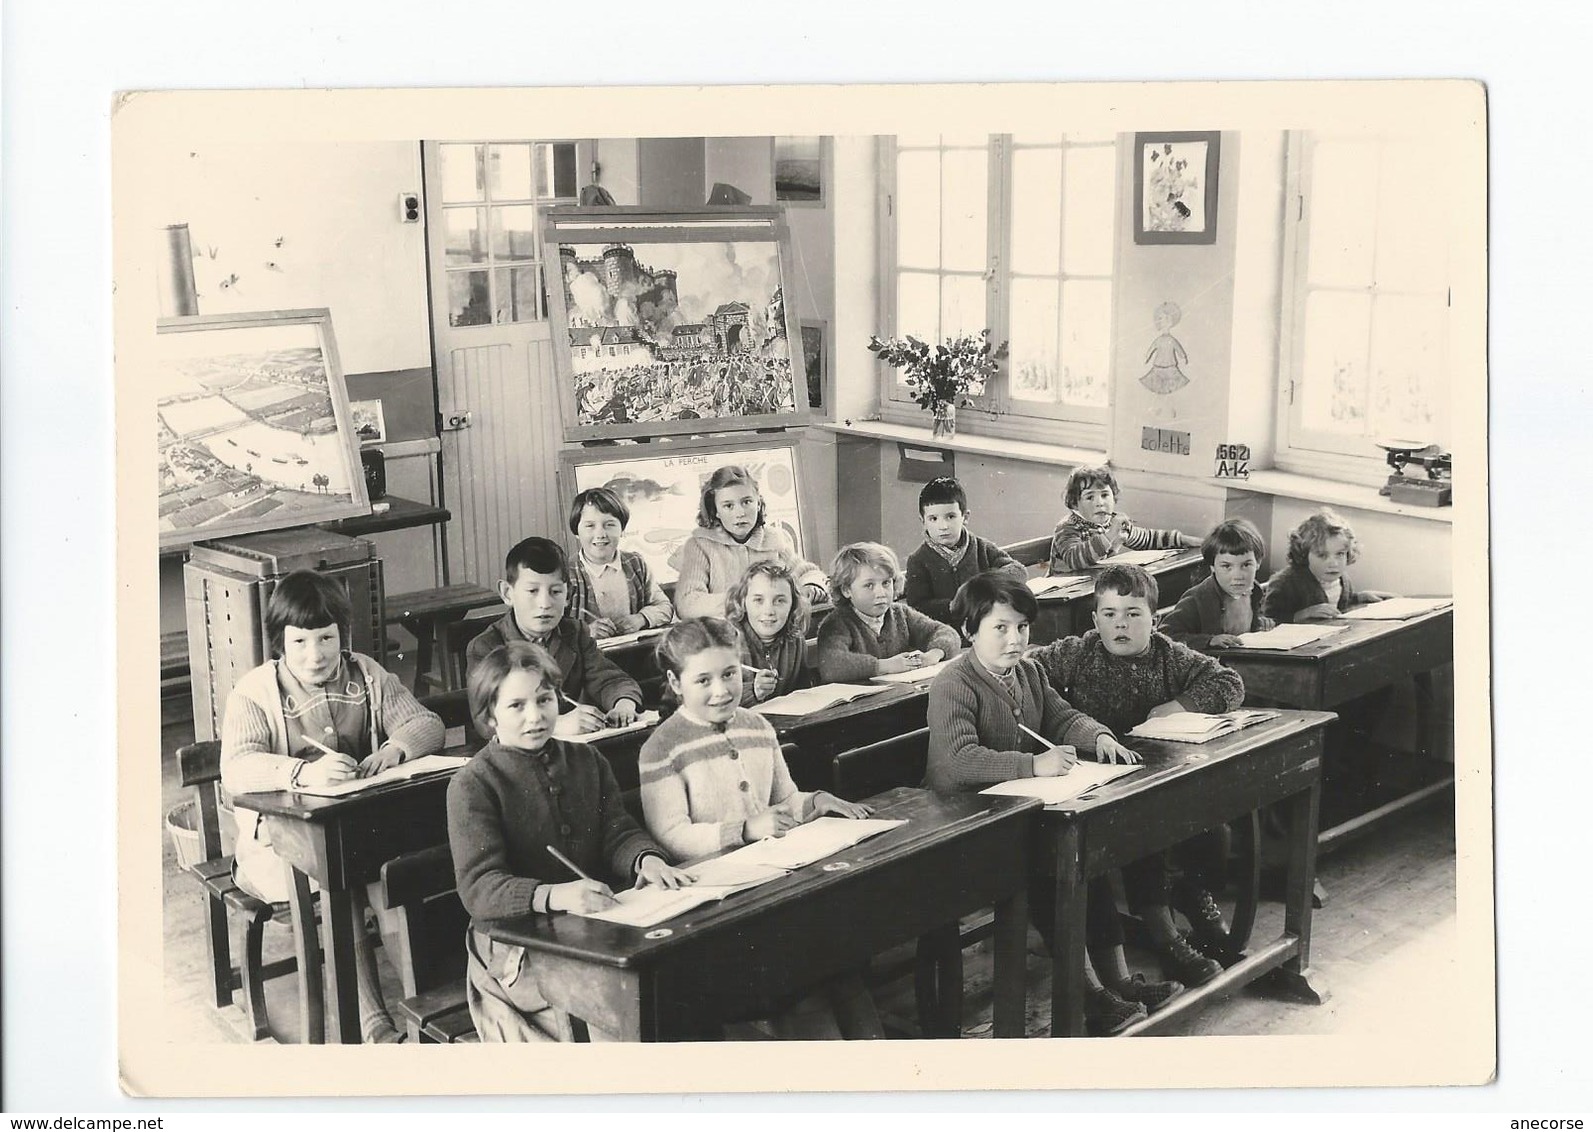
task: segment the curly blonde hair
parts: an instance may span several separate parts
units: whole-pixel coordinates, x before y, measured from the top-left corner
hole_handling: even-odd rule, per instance
[[[726,619],[734,625],[743,625],[746,615],[745,603],[747,590],[752,579],[759,576],[786,582],[792,595],[792,607],[787,622],[774,640],[782,640],[794,635],[805,636],[812,606],[789,564],[779,559],[754,560],[726,593]]]
[[[1329,508],[1323,508],[1308,516],[1289,534],[1288,562],[1298,568],[1308,568],[1308,558],[1312,549],[1321,552],[1329,539],[1342,535],[1348,540],[1346,562],[1352,564],[1359,558],[1359,545],[1352,528],[1339,514]]]

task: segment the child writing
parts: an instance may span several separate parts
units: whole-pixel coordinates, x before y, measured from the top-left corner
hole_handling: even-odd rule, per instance
[[[697,519],[698,527],[682,544],[674,602],[682,617],[725,616],[727,591],[751,562],[772,557],[788,564],[811,603],[829,600],[821,568],[798,557],[789,536],[784,531],[765,525],[766,509],[756,483],[746,468],[729,464],[716,470],[703,487]]]
[[[926,787],[939,792],[974,790],[1017,778],[1064,775],[1075,765],[1079,749],[1104,762],[1133,759],[1105,727],[1069,705],[1047,681],[1034,661],[1023,657],[1038,610],[1036,598],[1023,582],[997,572],[977,574],[960,588],[951,607],[973,645],[937,676],[930,688],[928,709],[929,739]],[[1091,1035],[1115,1034],[1164,1004],[1184,988],[1177,982],[1150,982],[1129,973],[1123,951],[1123,939],[1108,877],[1090,883],[1087,898],[1086,1024]],[[1036,868],[1029,891],[1031,918],[1049,947],[1053,945],[1056,880],[1051,870]],[[1027,731],[1046,737],[1042,745]]]
[[[904,601],[913,608],[944,623],[956,625],[951,612],[951,602],[961,586],[974,576],[991,570],[1007,574],[1021,583],[1028,577],[1025,568],[999,547],[967,530],[968,507],[966,493],[958,481],[948,476],[931,480],[920,492],[918,504],[926,541],[907,559]]]
[[[1216,526],[1201,545],[1202,556],[1212,575],[1185,592],[1159,628],[1168,637],[1197,649],[1240,647],[1239,634],[1272,629],[1276,622],[1262,613],[1260,600],[1254,585],[1264,552],[1261,534],[1254,524],[1244,519],[1228,519]]]
[[[642,555],[620,549],[620,538],[630,519],[630,510],[617,493],[605,486],[581,491],[572,502],[568,524],[579,546],[575,567],[570,573],[569,616],[586,624],[593,637],[599,639],[666,625],[674,619],[674,608],[653,577]]]
[[[805,635],[809,617],[808,601],[789,566],[777,559],[754,561],[727,594],[727,617],[740,633],[740,656],[744,667],[741,706],[749,706],[806,686],[810,682]]]
[[[569,739],[610,726],[623,726],[634,722],[643,702],[639,684],[603,655],[588,629],[576,619],[565,615],[569,588],[569,568],[563,549],[548,539],[530,536],[511,548],[505,559],[505,576],[497,588],[510,611],[473,639],[467,647],[467,674],[495,649],[512,642],[528,642],[547,649],[562,675],[557,687],[566,712],[559,717],[555,734]]]
[[[1066,700],[1121,736],[1148,718],[1184,711],[1218,713],[1238,708],[1245,694],[1240,676],[1212,659],[1153,630],[1153,619],[1158,595],[1155,580],[1139,566],[1110,566],[1096,577],[1094,628],[1082,637],[1065,637],[1030,654],[1050,683]],[[1193,837],[1175,848],[1185,868],[1180,883],[1173,885],[1167,854],[1157,853],[1122,868],[1131,909],[1142,918],[1167,975],[1189,986],[1201,986],[1222,972],[1224,960],[1234,959],[1227,928],[1211,894],[1221,883],[1226,851],[1226,828],[1219,828]],[[1193,929],[1193,940],[1185,940],[1172,921],[1172,908],[1184,914]]]
[[[264,621],[272,659],[241,677],[228,697],[222,726],[221,779],[226,795],[336,783],[372,774],[443,748],[443,721],[420,705],[399,680],[368,656],[348,650],[353,610],[342,586],[314,571],[297,571],[282,579],[271,594]],[[234,867],[235,883],[260,899],[275,903],[289,900],[288,874],[256,812],[236,807],[238,833]],[[402,1042],[382,997],[374,953],[364,922],[365,898],[353,900],[356,969],[362,1037],[365,1042]]]
[[[1074,469],[1067,481],[1063,499],[1070,512],[1057,527],[1053,536],[1048,572],[1052,576],[1076,572],[1096,566],[1101,560],[1125,550],[1156,550],[1198,547],[1200,540],[1175,530],[1146,528],[1135,525],[1128,516],[1115,510],[1120,493],[1113,473],[1106,466],[1081,466]]]
[[[649,832],[677,859],[691,863],[767,837],[773,837],[818,816],[867,817],[872,808],[822,792],[800,792],[793,782],[772,726],[761,715],[740,706],[742,691],[741,638],[734,628],[722,619],[687,619],[673,626],[657,646],[658,661],[680,706],[646,741],[639,756],[642,802]],[[826,989],[840,1018],[838,1024],[821,1002],[806,1000],[774,1021],[778,1037],[883,1036],[871,1003],[857,978],[846,978]]]
[[[939,662],[958,653],[961,641],[956,630],[896,600],[896,584],[901,571],[894,552],[879,543],[865,542],[842,547],[832,562],[830,582],[836,608],[820,627],[817,642],[819,675],[826,683],[866,680],[877,675],[906,672]]]
[[[574,875],[557,851],[590,877],[605,877],[617,886],[657,884],[672,889],[690,881],[690,875],[675,869],[628,812],[610,765],[592,746],[555,738],[562,674],[546,649],[516,640],[492,651],[472,667],[467,683],[472,722],[491,741],[451,779],[447,793],[447,824],[458,894],[473,923],[467,935],[466,997],[473,1023],[483,1041],[572,1040],[569,1015],[549,1005],[541,992],[533,958],[520,947],[497,942],[484,930],[492,921],[535,913],[603,910],[614,903],[610,884]]]
[[[1359,545],[1349,524],[1333,510],[1324,508],[1308,516],[1290,533],[1287,565],[1269,580],[1263,611],[1278,623],[1329,620],[1356,606],[1375,603],[1396,596],[1382,591],[1357,591],[1351,583],[1345,569],[1359,557]]]

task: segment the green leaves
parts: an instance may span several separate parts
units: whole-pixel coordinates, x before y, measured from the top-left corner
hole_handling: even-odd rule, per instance
[[[994,344],[988,329],[978,334],[948,338],[942,343],[933,346],[911,335],[884,340],[872,335],[867,346],[881,362],[904,371],[904,381],[916,403],[933,412],[948,404],[971,405],[971,398],[983,395],[986,384],[999,370],[999,362],[1008,355],[1008,342]]]

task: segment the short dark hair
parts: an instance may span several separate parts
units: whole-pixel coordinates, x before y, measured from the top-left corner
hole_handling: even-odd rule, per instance
[[[500,689],[511,672],[518,670],[538,672],[546,686],[558,691],[563,678],[556,661],[544,648],[527,641],[511,641],[495,649],[471,668],[467,680],[467,692],[471,720],[484,738],[493,738],[492,715]]]
[[[512,586],[521,570],[527,569],[539,574],[557,574],[567,583],[569,579],[568,559],[564,551],[557,543],[539,536],[531,536],[514,545],[506,554],[504,577]]]
[[[622,530],[628,526],[630,511],[628,507],[617,493],[608,487],[597,487],[584,490],[575,496],[569,514],[568,524],[571,534],[577,534],[580,521],[584,509],[589,506],[600,512],[611,516],[619,520]]]
[[[1113,474],[1107,466],[1103,465],[1094,466],[1084,465],[1075,468],[1070,474],[1065,488],[1064,497],[1065,505],[1071,509],[1076,508],[1084,492],[1092,488],[1102,486],[1108,487],[1112,492],[1115,500],[1120,494],[1120,490]]]
[[[741,639],[738,630],[727,621],[713,617],[701,617],[683,620],[672,625],[660,640],[655,649],[655,655],[660,668],[679,677],[687,660],[693,655],[710,648],[729,648],[740,653]]]
[[[951,601],[950,612],[969,638],[977,632],[983,621],[997,605],[1008,605],[1032,624],[1038,620],[1038,604],[1034,594],[1025,583],[1018,581],[1010,575],[995,571],[988,571],[976,575],[961,586]]]
[[[1156,580],[1139,565],[1111,565],[1098,574],[1095,580],[1094,593],[1097,597],[1108,592],[1126,597],[1142,597],[1146,599],[1150,609],[1154,612],[1158,606],[1159,592]]]
[[[1204,541],[1201,548],[1203,558],[1207,566],[1211,566],[1218,553],[1241,555],[1248,552],[1254,555],[1258,564],[1263,560],[1265,547],[1259,529],[1251,521],[1242,518],[1226,519],[1214,528]]]
[[[965,514],[968,510],[967,494],[959,481],[952,477],[938,477],[929,481],[921,490],[918,501],[918,508],[921,516],[927,506],[940,504],[957,503]]]
[[[753,529],[756,530],[764,525],[766,517],[766,504],[756,480],[746,468],[738,465],[724,465],[714,471],[703,487],[697,519],[698,526],[704,529],[711,529],[721,525],[717,515],[716,492],[721,489],[740,484],[750,485],[759,495],[758,517]]]
[[[288,574],[274,588],[267,606],[265,624],[271,656],[282,656],[284,632],[287,627],[310,630],[336,625],[340,632],[340,646],[345,652],[351,648],[352,605],[342,584],[327,576],[311,570],[300,570]]]
[[[1352,529],[1344,518],[1330,508],[1322,508],[1307,517],[1289,535],[1288,562],[1297,568],[1307,568],[1311,549],[1322,550],[1330,538],[1343,535],[1347,540],[1346,562],[1353,564],[1359,557],[1359,545]]]

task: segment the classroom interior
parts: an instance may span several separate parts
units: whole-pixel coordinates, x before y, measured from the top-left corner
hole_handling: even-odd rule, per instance
[[[1371,127],[1359,134],[1250,129],[1213,133],[1207,241],[1147,242],[1137,222],[1144,147],[1136,133],[935,136],[721,137],[282,141],[175,149],[162,187],[165,221],[188,229],[201,315],[326,308],[351,401],[380,402],[388,522],[345,523],[381,560],[387,666],[421,693],[459,686],[434,621],[401,616],[403,600],[433,592],[488,591],[467,618],[491,611],[505,550],[530,533],[567,543],[566,510],[581,463],[625,452],[631,441],[572,440],[551,305],[535,284],[556,260],[540,243],[546,210],[598,198],[671,216],[772,207],[787,233],[783,299],[801,332],[810,409],[798,424],[753,433],[731,420],[705,440],[685,433],[652,444],[706,444],[711,452],[791,446],[805,557],[824,564],[841,545],[871,539],[907,555],[924,540],[915,501],[929,475],[953,474],[967,490],[972,531],[1005,547],[1045,538],[1065,513],[1061,489],[1072,467],[1109,461],[1136,522],[1202,535],[1225,517],[1248,517],[1264,534],[1269,572],[1283,564],[1290,530],[1325,503],[1349,520],[1364,550],[1351,572],[1357,586],[1408,595],[1452,595],[1454,509],[1380,495],[1391,470],[1375,441],[1397,436],[1448,451],[1451,407],[1444,358],[1459,348],[1449,321],[1445,208],[1411,190],[1426,158],[1402,139]],[[1440,1002],[1458,960],[1453,793],[1444,789],[1322,854],[1315,868],[1326,898],[1312,919],[1312,965],[1333,993],[1310,1007],[1256,985],[1206,1002],[1161,1033],[1246,1035],[1374,1033],[1393,997]],[[215,1006],[202,889],[166,838],[162,865],[166,1021],[171,1035],[204,1042],[300,1041],[304,1019],[293,977],[266,981],[269,1034],[256,1040],[243,1005]],[[937,435],[896,374],[866,350],[871,336],[973,334],[988,326],[1012,347],[1005,370],[948,435]],[[1322,824],[1383,803],[1377,791],[1455,761],[1451,665],[1424,684],[1397,672],[1377,739],[1377,781],[1352,798],[1324,799]],[[191,803],[176,762],[179,748],[212,734],[196,716],[185,550],[160,555],[161,822]],[[910,943],[878,957],[875,995],[890,1038],[923,1037]],[[992,1036],[994,945],[985,937],[966,949],[959,1034]],[[1050,1035],[1051,968],[1037,934],[1026,941],[1024,1034]],[[1187,386],[1167,395],[1143,380],[1170,303]],[[785,191],[780,164],[787,150],[811,156],[818,187]],[[1252,938],[1270,938],[1284,924],[1284,905],[1265,886]],[[293,953],[281,923],[265,931],[266,960]],[[404,996],[395,964],[383,956],[388,999]]]

